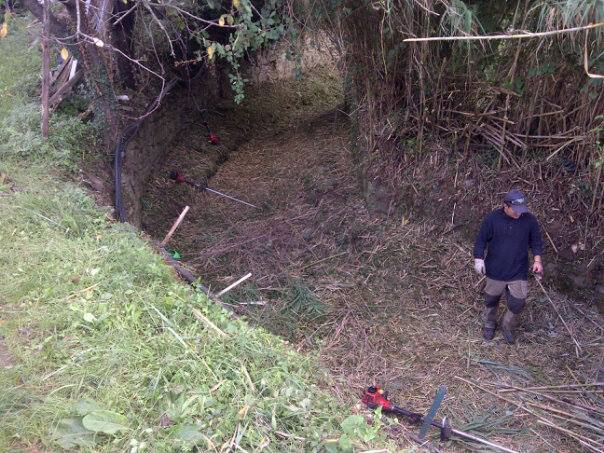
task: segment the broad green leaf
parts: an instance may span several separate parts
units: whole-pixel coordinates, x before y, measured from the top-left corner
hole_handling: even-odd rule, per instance
[[[64,449],[72,449],[78,447],[91,447],[95,445],[94,434],[93,432],[84,428],[81,417],[72,417],[61,419],[58,423],[53,433],[53,437],[58,444]]]
[[[366,428],[366,422],[363,416],[359,415],[351,415],[342,421],[341,426],[343,431],[347,434],[352,436],[357,435],[359,430]]]
[[[200,432],[197,426],[193,425],[186,425],[181,427],[175,432],[174,436],[179,440],[187,442],[195,442],[203,440],[203,436]]]
[[[91,313],[86,313],[83,315],[83,319],[87,322],[92,323],[96,321],[98,319]]]
[[[85,428],[98,433],[98,432],[112,435],[128,429],[127,424],[127,419],[122,415],[111,411],[103,410],[97,410],[91,412],[83,418],[82,423]]]

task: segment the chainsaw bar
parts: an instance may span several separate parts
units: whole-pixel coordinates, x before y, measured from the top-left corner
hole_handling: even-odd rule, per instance
[[[423,419],[419,434],[419,438],[422,440],[424,439],[429,427],[430,427],[439,408],[445,396],[447,391],[446,386],[440,385],[437,391],[433,402],[428,412]]]

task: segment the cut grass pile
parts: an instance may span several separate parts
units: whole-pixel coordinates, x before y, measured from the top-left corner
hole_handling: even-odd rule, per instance
[[[316,358],[295,353],[280,339],[233,317],[202,295],[176,281],[173,274],[136,231],[126,225],[113,224],[82,189],[64,180],[55,154],[33,158],[26,151],[14,152],[21,132],[28,145],[38,143],[37,124],[8,131],[4,122],[0,127],[0,263],[0,451],[79,449],[86,451],[190,451],[195,448],[207,451],[348,451],[379,441],[380,420],[368,425],[360,414],[347,417],[347,409],[328,395],[326,378],[314,364]],[[18,78],[32,75],[12,67],[19,62],[3,58],[0,65],[3,118],[7,118],[33,100],[20,91]],[[8,40],[0,40],[0,55],[31,53],[23,28],[12,27]],[[192,314],[196,309],[216,327],[210,329]]]

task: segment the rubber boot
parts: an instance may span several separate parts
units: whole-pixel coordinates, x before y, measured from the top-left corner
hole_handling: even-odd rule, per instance
[[[496,319],[497,311],[497,306],[490,307],[486,306],[483,312],[483,336],[485,340],[489,341],[494,338],[495,332],[497,325]]]
[[[509,310],[507,310],[502,319],[501,326],[501,332],[505,340],[509,344],[514,344],[515,340],[514,333],[514,329],[517,319],[517,315],[513,313]]]
[[[495,334],[495,331],[497,327],[497,312],[500,296],[493,296],[485,293],[485,307],[483,313],[483,336],[485,340],[489,341],[493,339]]]

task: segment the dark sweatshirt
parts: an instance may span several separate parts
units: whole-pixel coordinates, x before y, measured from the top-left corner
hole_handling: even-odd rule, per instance
[[[542,255],[543,246],[538,220],[531,213],[524,213],[518,219],[514,219],[509,216],[500,208],[490,213],[483,221],[476,239],[473,252],[474,258],[484,258],[485,249],[487,253],[485,262],[487,278],[502,281],[527,280],[528,276],[528,248],[530,247],[533,255]]]

